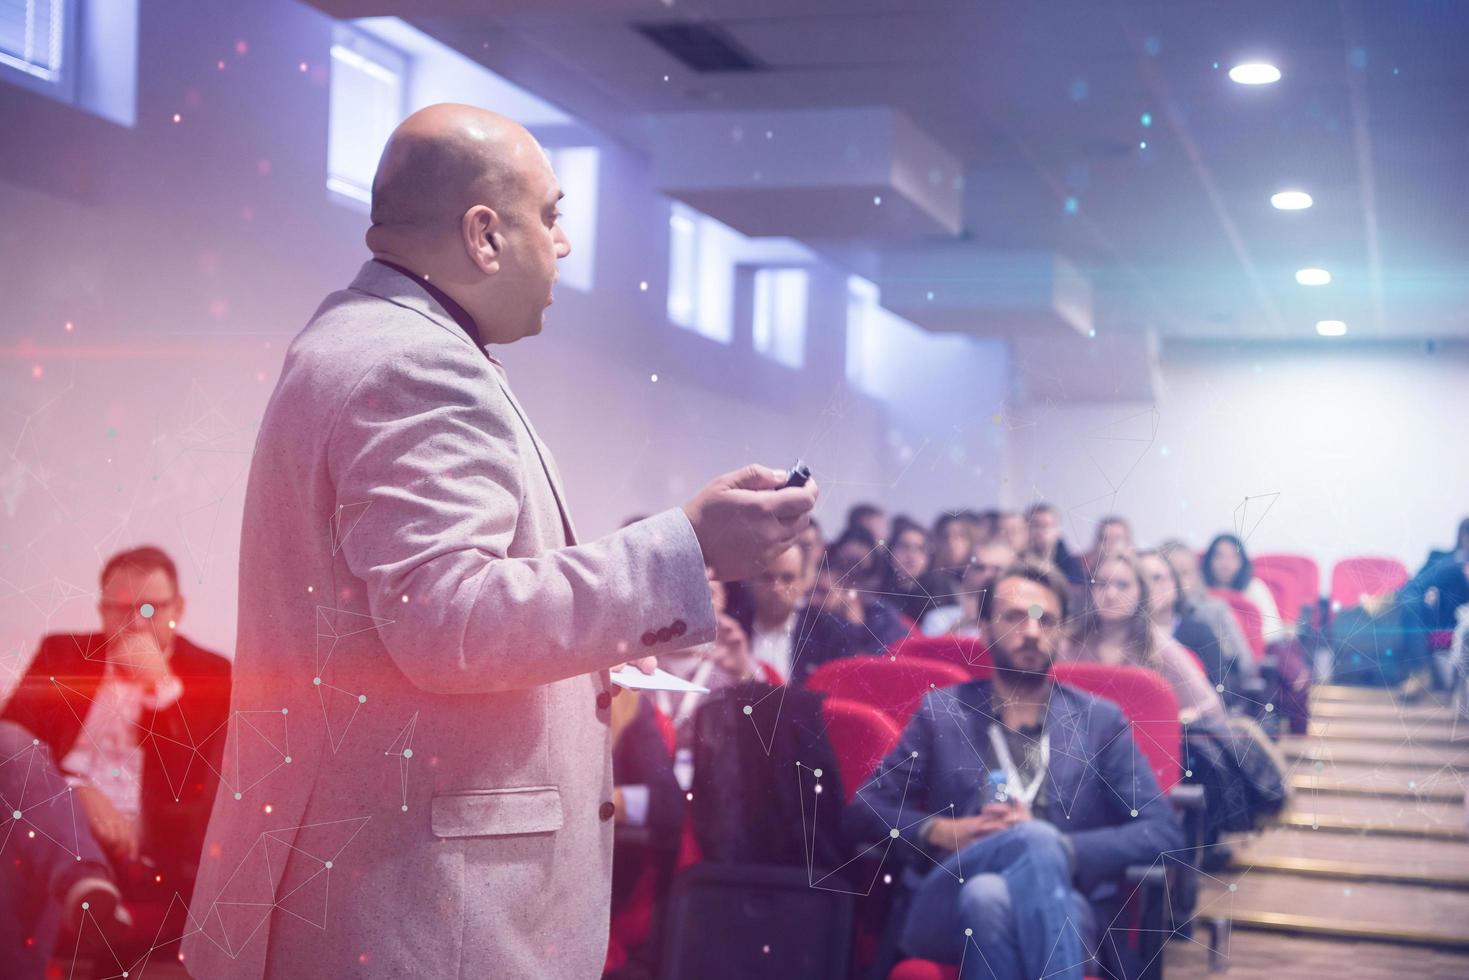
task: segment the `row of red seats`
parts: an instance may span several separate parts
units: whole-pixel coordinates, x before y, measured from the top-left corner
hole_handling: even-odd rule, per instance
[[[1289,554],[1262,554],[1253,559],[1254,571],[1271,591],[1282,616],[1292,619],[1307,607],[1314,609],[1321,595],[1321,576],[1317,563],[1309,557]],[[1409,571],[1398,559],[1366,556],[1341,559],[1332,570],[1329,598],[1333,611],[1360,605],[1364,597],[1394,592],[1408,581]]]

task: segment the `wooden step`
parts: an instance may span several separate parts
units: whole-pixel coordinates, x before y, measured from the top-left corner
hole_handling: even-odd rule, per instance
[[[1297,760],[1374,765],[1388,767],[1433,767],[1469,772],[1469,743],[1459,746],[1437,746],[1403,742],[1346,740],[1304,736],[1282,737],[1278,744],[1287,760]]]
[[[1247,930],[1243,923],[1240,931],[1230,937],[1222,950],[1223,980],[1394,980],[1399,977],[1432,980],[1469,977],[1469,953],[1389,945],[1381,943]],[[1203,980],[1210,975],[1209,954],[1199,930],[1195,932],[1192,942],[1172,941],[1165,948],[1165,975],[1171,980]]]
[[[1309,711],[1313,719],[1348,719],[1362,721],[1400,720],[1404,719],[1453,725],[1455,716],[1450,709],[1431,704],[1390,704],[1335,702],[1314,702]]]
[[[1380,704],[1396,704],[1402,701],[1402,693],[1397,689],[1361,686],[1324,684],[1317,684],[1310,689],[1313,702],[1334,702]]]
[[[1300,829],[1309,829],[1327,833],[1436,840],[1454,843],[1469,843],[1469,831],[1451,826],[1441,826],[1406,824],[1373,824],[1336,817],[1322,815],[1310,816],[1291,814],[1279,819],[1276,826]]]
[[[1422,800],[1435,802],[1463,804],[1469,781],[1463,774],[1451,770],[1434,767],[1387,766],[1339,761],[1315,761],[1298,758],[1290,762],[1289,778],[1292,788],[1298,792],[1328,793],[1372,797],[1389,800]]]
[[[1202,881],[1196,918],[1227,917],[1237,927],[1462,950],[1469,950],[1469,933],[1463,925],[1469,921],[1469,892],[1392,883],[1331,881],[1300,875],[1227,871],[1218,878]]]
[[[1314,718],[1310,724],[1308,737],[1334,740],[1395,742],[1438,747],[1469,746],[1469,728],[1441,722],[1399,718],[1389,720],[1327,719]]]
[[[1317,793],[1392,800],[1411,801],[1419,800],[1442,803],[1464,802],[1464,790],[1453,786],[1420,784],[1417,788],[1404,787],[1398,784],[1373,784],[1348,781],[1328,782],[1308,776],[1292,776],[1290,786],[1295,793]]]
[[[1469,889],[1469,845],[1451,843],[1440,840],[1363,835],[1354,840],[1310,829],[1275,828],[1235,847],[1235,858],[1243,867],[1258,866],[1278,871],[1290,871],[1289,862],[1304,862],[1298,869],[1301,873],[1349,878],[1354,875],[1366,879],[1416,882],[1435,887],[1453,887]]]
[[[1348,819],[1374,825],[1395,823],[1422,824],[1441,827],[1462,828],[1466,826],[1466,813],[1463,794],[1461,790],[1456,797],[1446,802],[1417,800],[1405,800],[1388,797],[1346,797],[1320,793],[1302,793],[1295,796],[1291,813],[1304,816],[1329,816],[1340,819]]]

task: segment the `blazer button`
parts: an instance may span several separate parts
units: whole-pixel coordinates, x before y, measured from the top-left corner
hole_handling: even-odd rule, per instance
[[[610,800],[602,803],[599,809],[599,819],[605,822],[612,819],[615,814],[615,805]]]
[[[673,635],[677,637],[682,637],[687,631],[687,625],[683,620],[679,619],[674,621],[672,625]]]
[[[674,634],[670,627],[663,627],[657,631],[656,638],[658,642],[668,642],[673,638]]]
[[[603,691],[598,694],[596,700],[597,710],[605,710],[609,709],[612,701],[612,696],[609,692]]]
[[[641,638],[641,642],[646,646],[653,646],[658,640],[657,634],[651,631],[646,631]]]

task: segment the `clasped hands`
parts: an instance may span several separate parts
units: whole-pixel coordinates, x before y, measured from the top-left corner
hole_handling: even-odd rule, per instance
[[[1007,802],[986,804],[977,815],[955,818],[933,817],[926,826],[925,843],[944,850],[959,851],[975,841],[1007,829],[1016,824],[1033,818],[1029,807],[1018,799],[1012,798]]]

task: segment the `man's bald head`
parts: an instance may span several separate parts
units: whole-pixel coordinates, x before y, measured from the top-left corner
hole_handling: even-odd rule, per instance
[[[371,216],[374,229],[417,233],[437,225],[447,230],[471,206],[483,203],[498,208],[520,191],[527,167],[545,160],[533,137],[520,124],[496,113],[468,105],[436,104],[413,113],[396,128],[385,147],[373,182]]]
[[[365,239],[375,258],[433,283],[473,318],[482,337],[489,343],[509,343],[542,331],[546,309],[552,304],[558,260],[570,254],[571,244],[559,223],[561,191],[547,154],[523,126],[495,113],[467,105],[439,104],[418,111],[399,124],[383,152],[374,181],[370,228]]]

